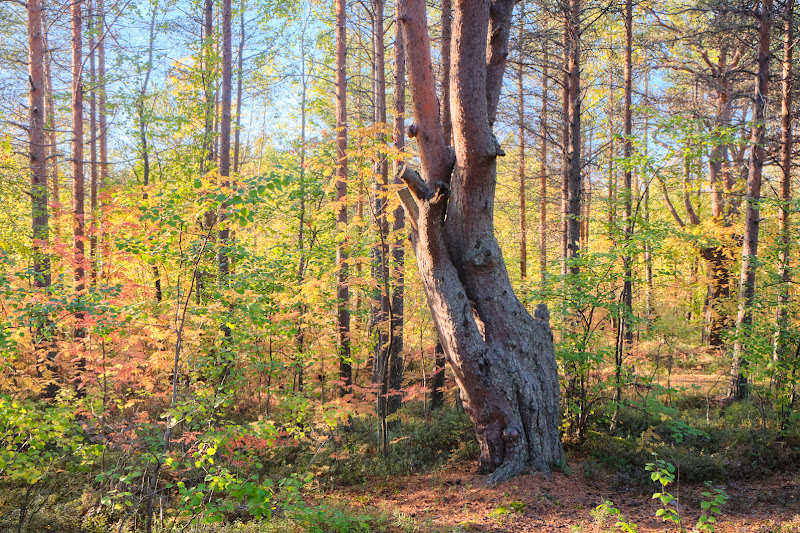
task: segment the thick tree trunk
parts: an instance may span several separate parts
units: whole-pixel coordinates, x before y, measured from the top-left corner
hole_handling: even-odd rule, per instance
[[[445,366],[446,362],[446,358],[442,344],[437,338],[434,357],[434,371],[431,382],[431,410],[441,409],[444,405]]]
[[[781,282],[778,289],[778,301],[776,315],[776,332],[774,350],[774,364],[775,368],[773,382],[779,387],[785,374],[784,368],[789,350],[787,345],[787,338],[789,315],[789,289],[791,281],[790,260],[790,215],[792,194],[791,182],[792,149],[793,145],[792,132],[792,67],[794,40],[793,18],[794,14],[794,0],[788,0],[785,8],[784,51],[782,75],[781,136],[781,171],[779,225],[779,262],[779,278]]]
[[[73,207],[72,211],[73,219],[74,264],[74,288],[76,293],[81,294],[85,287],[85,213],[84,166],[83,145],[84,141],[83,114],[83,87],[81,78],[83,61],[82,48],[82,0],[77,0],[71,4],[72,56],[72,110],[73,128],[72,151],[73,189]]]
[[[42,8],[40,0],[29,0],[27,4],[30,90],[29,123],[28,135],[29,151],[32,238],[34,286],[40,288],[49,287],[51,279],[49,257],[41,249],[40,243],[49,241],[47,174],[47,141],[45,129],[46,122],[44,61],[45,55],[42,22]]]
[[[352,384],[352,374],[350,344],[350,321],[347,253],[346,247],[346,228],[348,216],[346,203],[347,191],[347,126],[346,77],[346,0],[336,0],[336,128],[337,150],[336,181],[336,199],[339,204],[337,218],[339,229],[343,233],[337,251],[337,339],[339,366],[340,394],[342,397],[349,392]]]
[[[493,472],[490,481],[505,480],[531,465],[544,471],[563,458],[558,429],[558,377],[547,308],[540,304],[534,319],[514,295],[492,225],[498,156],[505,155],[492,131],[506,60],[514,0],[499,0],[493,4],[458,1],[454,19],[450,86],[455,151],[446,145],[440,118],[423,0],[403,0],[400,9],[407,50],[409,79],[420,150],[421,176],[407,167],[402,174],[410,190],[404,190],[403,203],[414,222],[412,235],[418,266],[434,321],[480,445],[482,472]]]
[[[747,183],[747,201],[739,287],[738,308],[736,323],[736,338],[733,352],[729,396],[735,399],[740,400],[748,395],[746,375],[741,371],[746,364],[745,356],[747,343],[751,334],[753,301],[755,294],[755,278],[758,259],[759,215],[759,207],[761,196],[762,169],[765,161],[764,141],[765,137],[766,98],[769,84],[770,37],[772,17],[773,0],[762,0],[761,5],[758,45],[756,84],[754,97],[753,126],[750,140],[752,144]]]

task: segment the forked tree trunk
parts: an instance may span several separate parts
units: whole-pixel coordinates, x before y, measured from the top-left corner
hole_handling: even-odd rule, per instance
[[[558,428],[559,383],[547,308],[540,304],[534,319],[513,292],[497,240],[494,235],[493,217],[497,172],[496,158],[504,154],[492,131],[506,61],[514,0],[499,0],[492,3],[457,1],[454,20],[450,83],[454,149],[446,145],[436,95],[424,0],[401,0],[400,15],[406,42],[409,81],[416,124],[422,176],[406,167],[401,174],[409,187],[400,194],[413,225],[412,240],[423,285],[436,327],[479,441],[481,471],[491,472],[490,481],[497,482],[517,474],[529,465],[544,471],[563,458]]]
[[[769,83],[770,36],[772,18],[773,0],[762,0],[759,27],[756,84],[754,97],[753,118],[753,126],[750,140],[752,145],[747,183],[747,204],[745,212],[745,223],[736,326],[737,333],[733,353],[731,371],[729,397],[739,400],[748,395],[746,374],[741,369],[746,366],[745,353],[751,332],[756,270],[758,259],[758,243],[760,219],[759,210],[761,195],[762,170],[765,159],[764,141],[765,137],[766,98]]]
[[[346,202],[347,190],[347,117],[346,94],[346,0],[336,0],[336,129],[337,151],[336,176],[336,199],[339,204],[337,215],[339,230],[343,233],[337,248],[337,276],[336,280],[337,302],[337,340],[339,365],[340,395],[343,396],[349,392],[352,384],[352,375],[350,343],[350,322],[347,254],[346,245],[346,228],[348,217]]]

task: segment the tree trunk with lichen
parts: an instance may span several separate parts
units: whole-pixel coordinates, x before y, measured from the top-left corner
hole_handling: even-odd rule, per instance
[[[460,390],[466,411],[474,424],[480,448],[480,466],[492,483],[510,478],[529,466],[545,471],[563,458],[558,428],[559,384],[547,308],[541,304],[533,317],[514,294],[493,227],[493,213],[497,176],[497,157],[505,155],[492,132],[507,56],[514,0],[498,0],[494,3],[455,1],[450,80],[453,147],[446,145],[436,94],[424,0],[400,0],[400,19],[405,36],[410,91],[416,125],[411,129],[419,141],[420,174],[405,166],[399,171],[408,188],[400,193],[412,227],[411,237],[423,285],[440,339]]]

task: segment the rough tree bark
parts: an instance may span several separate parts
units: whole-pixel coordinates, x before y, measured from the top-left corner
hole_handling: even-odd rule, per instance
[[[764,141],[765,137],[766,99],[769,81],[770,37],[772,21],[773,0],[762,0],[761,5],[758,40],[756,84],[755,88],[753,112],[753,124],[750,141],[752,145],[747,183],[745,218],[736,326],[737,333],[732,358],[729,397],[739,400],[747,396],[747,376],[741,369],[746,366],[745,353],[752,320],[752,311],[755,292],[755,278],[758,259],[758,243],[760,219],[759,206],[761,197],[762,171],[765,159]]]
[[[581,202],[581,113],[580,76],[580,60],[581,28],[580,24],[581,0],[569,0],[566,16],[566,38],[568,54],[566,67],[567,87],[565,151],[566,151],[566,164],[564,198],[564,235],[565,243],[562,247],[564,251],[565,273],[576,277],[579,273],[579,266],[573,259],[579,257]]]
[[[337,297],[337,340],[339,364],[340,394],[342,397],[349,392],[352,384],[352,373],[350,343],[350,324],[347,252],[346,248],[346,228],[348,217],[346,202],[347,192],[347,136],[346,67],[346,0],[336,0],[336,78],[335,82],[336,102],[336,128],[337,150],[336,183],[336,199],[339,204],[337,222],[342,235],[337,251],[337,277],[336,281]]]
[[[514,0],[498,0],[493,3],[457,0],[454,18],[450,81],[454,149],[446,145],[439,114],[424,0],[401,0],[400,17],[405,37],[409,81],[415,120],[414,130],[419,142],[421,175],[405,166],[401,175],[408,187],[400,193],[412,226],[412,243],[431,312],[467,412],[473,422],[480,447],[480,470],[493,473],[489,479],[493,483],[516,475],[529,465],[544,471],[563,458],[558,428],[559,385],[547,307],[539,305],[535,319],[515,297],[494,231],[493,218],[497,166],[496,157],[505,155],[492,131],[505,67]]]

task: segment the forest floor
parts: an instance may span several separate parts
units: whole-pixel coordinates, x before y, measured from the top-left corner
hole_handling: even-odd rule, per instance
[[[495,486],[486,485],[486,476],[477,475],[475,461],[452,464],[436,472],[370,483],[363,486],[340,489],[326,496],[339,499],[353,510],[375,508],[403,523],[416,525],[404,531],[505,532],[576,532],[597,533],[617,530],[614,526],[619,517],[606,517],[604,522],[595,518],[592,513],[603,501],[610,500],[628,522],[637,524],[639,533],[680,531],[677,527],[656,517],[660,502],[652,498],[652,491],[612,486],[612,475],[600,472],[585,476],[581,460],[571,460],[568,473],[555,472],[550,475],[529,473]],[[774,474],[763,480],[716,486],[725,490],[729,498],[716,528],[716,532],[800,533],[800,474]],[[673,488],[672,493],[680,498],[680,511],[685,529],[691,530],[700,515],[701,493],[710,490],[704,485],[683,485],[679,492]]]

